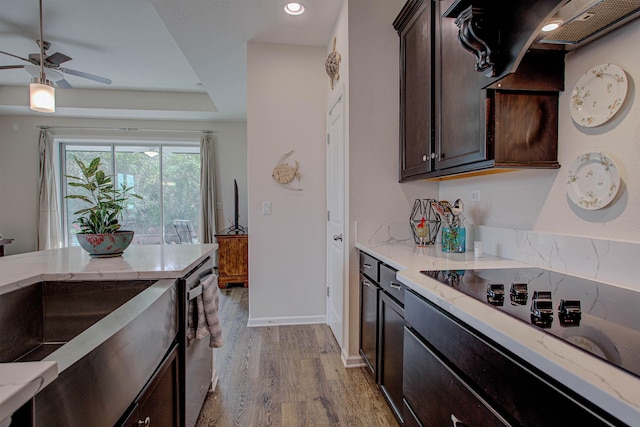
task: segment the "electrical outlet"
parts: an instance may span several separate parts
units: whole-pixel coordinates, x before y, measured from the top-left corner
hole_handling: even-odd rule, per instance
[[[471,202],[479,202],[480,200],[480,191],[478,190],[474,190],[476,191],[470,191],[469,194],[469,198]]]

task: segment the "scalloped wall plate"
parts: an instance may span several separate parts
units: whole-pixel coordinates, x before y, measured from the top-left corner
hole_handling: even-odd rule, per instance
[[[571,117],[577,124],[586,127],[595,127],[605,123],[614,117],[622,105],[627,95],[628,83],[626,74],[621,68],[613,64],[601,64],[589,70],[583,74],[574,87],[571,95],[570,108]]]
[[[571,201],[581,208],[588,210],[596,210],[606,207],[615,197],[619,190],[620,184],[620,178],[618,170],[612,159],[603,153],[589,152],[579,156],[573,161],[569,167],[566,191]]]

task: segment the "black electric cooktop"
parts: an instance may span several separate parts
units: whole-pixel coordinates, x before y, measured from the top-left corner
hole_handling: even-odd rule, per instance
[[[539,268],[510,268],[504,269],[470,270],[442,270],[422,271],[422,273],[535,327],[540,329],[640,377],[640,292]]]

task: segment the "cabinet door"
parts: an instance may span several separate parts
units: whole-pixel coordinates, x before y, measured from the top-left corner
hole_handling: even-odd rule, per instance
[[[436,108],[436,169],[444,169],[489,159],[490,155],[486,136],[488,104],[485,93],[482,89],[490,81],[475,69],[475,57],[462,47],[458,39],[458,29],[453,18],[441,17],[454,0],[436,1],[437,24],[436,39],[437,52],[435,64],[436,88],[435,92]]]
[[[379,351],[380,369],[379,367],[380,386],[384,395],[398,419],[402,424],[403,370],[403,355],[404,327],[405,323],[404,318],[404,309],[392,298],[385,292],[380,292],[380,312],[379,316],[380,328],[380,344]]]
[[[174,348],[150,383],[148,387],[138,401],[137,405],[122,425],[127,427],[151,426],[156,427],[177,427],[179,424],[179,406],[178,401],[179,392],[178,377],[177,348]]]
[[[447,366],[438,359],[436,355],[409,330],[405,328],[404,333],[404,394],[406,402],[422,425],[431,427],[452,426],[503,426],[509,424],[497,415],[489,405],[469,387]]]
[[[379,284],[380,278],[379,274],[380,268],[380,261],[364,252],[360,252],[360,272],[373,281]]]
[[[219,260],[219,272],[221,276],[240,276],[248,274],[248,235],[230,235],[228,236],[216,236],[219,244],[218,252]]]
[[[405,399],[403,399],[403,427],[423,427],[417,418],[415,414],[408,405]]]
[[[376,380],[378,372],[377,363],[378,329],[378,306],[379,288],[377,284],[360,273],[360,353],[365,362]]]
[[[396,279],[397,270],[384,264],[380,264],[380,278],[379,282],[381,289],[396,300],[401,304],[404,304],[404,291],[407,286],[404,285]]]
[[[432,170],[432,162],[431,158],[433,135],[432,74],[432,50],[433,12],[434,2],[430,0],[414,0],[407,3],[396,23],[400,38],[400,151],[401,179],[425,173]]]
[[[557,161],[558,123],[558,92],[494,91],[492,107],[494,122],[495,161],[497,165],[515,166],[546,167],[551,168],[560,166]]]

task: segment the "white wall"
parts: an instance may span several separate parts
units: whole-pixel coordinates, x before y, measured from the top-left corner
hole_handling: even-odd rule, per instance
[[[349,323],[349,333],[346,343],[350,357],[358,355],[359,319],[359,297],[358,254],[355,248],[355,222],[377,220],[404,220],[408,221],[415,198],[437,198],[438,187],[436,183],[415,183],[399,184],[399,38],[392,24],[405,2],[401,0],[348,0],[349,66],[348,92],[349,96],[348,172],[349,186],[348,214],[350,223],[349,250],[350,254],[348,319]]]
[[[561,94],[559,104],[559,161],[562,166],[558,171],[528,171],[442,182],[440,186],[440,198],[447,200],[461,198],[467,202],[469,221],[476,224],[547,232],[623,241],[640,242],[640,104],[637,100],[637,83],[640,79],[640,52],[638,44],[640,37],[640,19],[566,56],[565,91]],[[594,128],[582,128],[572,121],[569,108],[572,89],[582,74],[593,67],[605,63],[614,63],[626,71],[630,84],[626,102],[611,122]],[[621,189],[611,204],[604,209],[589,211],[576,207],[566,196],[567,172],[570,164],[578,155],[590,151],[602,151],[609,155],[617,164],[621,177]],[[468,203],[469,190],[481,190],[480,203]]]
[[[234,215],[234,193],[233,180],[236,179],[238,186],[239,212],[239,224],[247,228],[248,222],[247,207],[248,203],[247,180],[247,149],[246,122],[232,122],[232,123],[214,124],[212,128],[216,130],[215,136],[216,174],[216,182],[218,201],[222,203],[221,209],[218,209],[217,227],[219,232],[223,232],[233,223]]]
[[[286,45],[249,43],[247,49],[247,129],[249,204],[249,324],[324,322],[326,317],[325,294],[326,281],[325,264],[326,197],[325,168],[325,104],[327,77],[324,70],[325,48]],[[291,184],[301,187],[301,191],[287,190],[270,176],[280,157],[291,150],[296,150],[287,162],[293,166],[298,161],[301,180]],[[272,215],[262,215],[262,205],[266,201],[272,202]]]
[[[222,204],[219,214],[219,228],[226,228],[226,218],[233,218],[233,179],[238,178],[240,198],[241,221],[246,225],[246,123],[183,122],[173,121],[106,120],[61,118],[48,116],[0,116],[0,232],[6,237],[15,239],[12,244],[5,246],[5,251],[7,255],[36,251],[37,201],[38,158],[38,144],[39,126],[98,127],[128,127],[146,129],[214,130],[216,134],[216,154],[218,167],[217,194]],[[129,136],[166,138],[169,133],[133,132]],[[99,132],[86,130],[73,132],[89,137]],[[189,136],[199,141],[199,133],[190,133]],[[71,131],[55,130],[55,134],[66,133]],[[118,132],[111,132],[112,136],[123,136]]]

